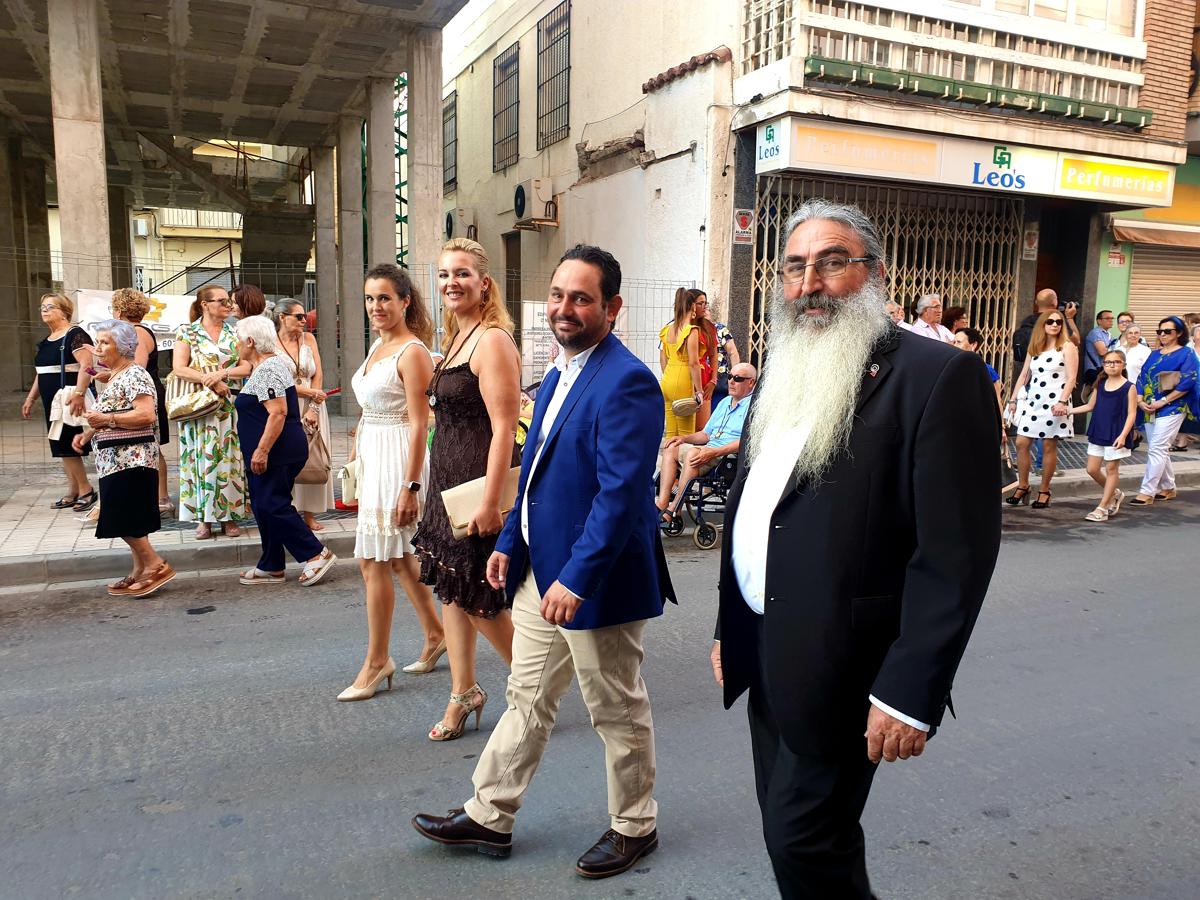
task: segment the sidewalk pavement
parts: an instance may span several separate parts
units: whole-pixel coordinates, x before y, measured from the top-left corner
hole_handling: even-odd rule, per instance
[[[80,514],[72,510],[52,511],[49,505],[61,496],[61,471],[56,461],[49,461],[46,475],[25,479],[39,482],[6,489],[0,496],[0,588],[46,585],[118,577],[129,572],[130,551],[120,539],[99,540],[94,537],[94,523],[80,521]],[[194,539],[194,524],[164,518],[164,528],[150,538],[158,552],[179,571],[213,571],[240,566],[248,568],[259,559],[260,547],[257,529],[250,520],[239,539],[218,535],[207,542]],[[1099,489],[1082,468],[1086,459],[1086,440],[1074,439],[1059,447],[1060,469],[1052,484],[1054,500],[1099,496]],[[348,560],[353,554],[357,518],[352,512],[330,511],[318,517],[324,530],[317,535],[337,556]],[[1172,453],[1178,487],[1200,486],[1200,452]],[[1144,453],[1138,451],[1122,469],[1122,486],[1128,495],[1136,490],[1144,471]],[[334,466],[347,457],[346,423],[334,420]],[[176,498],[174,465],[176,456],[173,443],[166,448],[173,493]],[[1040,481],[1035,474],[1030,481],[1035,487]]]

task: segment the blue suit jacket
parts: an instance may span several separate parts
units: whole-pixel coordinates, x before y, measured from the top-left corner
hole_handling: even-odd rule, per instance
[[[517,501],[497,541],[496,549],[510,557],[506,592],[512,597],[529,564],[541,594],[557,580],[584,599],[568,629],[594,629],[660,616],[666,599],[675,601],[661,545],[654,502],[653,477],[663,425],[663,399],[657,378],[610,333],[595,349],[568,394],[548,434],[531,480],[530,473],[545,412],[558,382],[559,370],[551,369],[540,387],[523,455]],[[528,493],[529,547],[520,533],[522,503]]]

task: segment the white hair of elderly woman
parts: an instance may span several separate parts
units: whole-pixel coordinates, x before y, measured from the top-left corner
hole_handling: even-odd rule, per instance
[[[271,319],[264,315],[257,315],[239,319],[235,327],[235,332],[238,339],[251,341],[256,352],[261,354],[277,352],[279,348],[277,341],[275,327]]]
[[[101,332],[107,332],[119,353],[125,358],[134,360],[138,345],[138,339],[135,327],[129,323],[119,320],[106,320],[97,324],[94,328],[97,338]]]

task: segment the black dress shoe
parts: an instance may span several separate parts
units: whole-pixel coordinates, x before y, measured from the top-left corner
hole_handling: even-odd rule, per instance
[[[610,829],[577,861],[576,872],[586,878],[599,879],[619,874],[628,870],[642,857],[654,851],[658,845],[657,829],[642,837],[630,837]]]
[[[511,852],[511,834],[504,834],[485,827],[473,821],[462,808],[450,810],[446,816],[419,814],[412,819],[413,827],[424,837],[443,844],[474,846],[479,853],[499,858],[507,858]]]

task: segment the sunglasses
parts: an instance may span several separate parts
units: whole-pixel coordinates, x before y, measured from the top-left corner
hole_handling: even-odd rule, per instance
[[[296,313],[292,314],[286,314],[287,317],[290,317],[300,321],[305,321],[307,316],[306,313]]]
[[[753,380],[753,378],[749,376],[742,376],[730,375],[729,380],[736,383],[740,383]]]
[[[1177,329],[1172,328],[1170,329],[1157,329],[1156,332],[1157,335],[1166,335],[1173,334],[1177,333]]]
[[[1064,320],[1060,319],[1048,319],[1045,324],[1049,326],[1050,325],[1060,326],[1063,325]]]
[[[227,308],[235,308],[235,302],[231,299],[217,299],[215,298],[204,302],[216,303]]]

